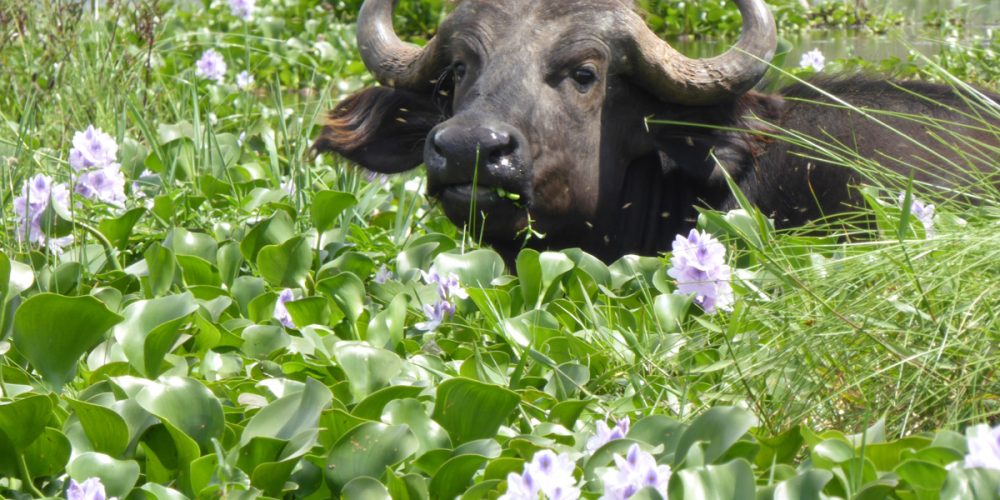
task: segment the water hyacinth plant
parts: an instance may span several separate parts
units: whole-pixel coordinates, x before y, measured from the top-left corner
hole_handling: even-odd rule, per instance
[[[823,53],[818,49],[812,49],[802,55],[798,67],[810,69],[815,72],[822,72],[826,64],[826,59]]]
[[[729,212],[704,211],[669,253],[604,261],[578,250],[541,250],[546,240],[534,238],[511,262],[478,243],[479,233],[453,226],[427,194],[422,173],[372,174],[336,158],[311,156],[310,147],[334,102],[371,82],[354,44],[359,1],[226,2],[208,2],[50,2],[9,2],[0,9],[0,377],[0,497],[9,498],[506,498],[991,498],[1000,488],[996,430],[1000,273],[997,260],[1000,195],[983,182],[947,196],[915,179],[909,207],[897,195],[910,180],[870,177],[858,220],[820,222],[804,230],[781,230],[751,206]],[[937,81],[973,80],[995,90],[1000,37],[952,23],[988,17],[995,9],[967,16],[943,12],[929,39],[955,36],[955,47],[864,66]],[[861,34],[897,22],[892,15],[838,0],[831,2],[770,2],[793,52],[774,63],[793,76],[813,73],[798,67],[800,52],[814,46],[797,34],[820,26],[862,24]],[[637,1],[656,32],[711,44],[736,41],[742,20],[731,2]],[[454,1],[399,1],[394,25],[405,41],[425,45]],[[820,137],[785,137],[810,154],[833,154],[844,167],[872,173],[887,159],[849,157]],[[851,66],[825,42],[825,72]],[[996,107],[968,93],[985,117]]]
[[[726,261],[726,249],[718,240],[706,232],[692,229],[686,238],[678,234],[672,245],[671,267],[666,273],[677,281],[676,294],[693,294],[695,303],[711,314],[717,310],[730,310],[734,301],[731,280],[731,271]]]

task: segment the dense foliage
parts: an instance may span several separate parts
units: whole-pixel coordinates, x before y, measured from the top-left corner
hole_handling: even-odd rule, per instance
[[[0,9],[0,347],[0,496],[18,498],[69,495],[90,498],[98,477],[108,497],[169,499],[210,497],[487,498],[522,490],[538,495],[527,476],[590,497],[620,498],[629,486],[637,499],[666,493],[672,498],[988,498],[1000,491],[1000,445],[986,424],[1000,415],[1000,310],[1000,194],[986,185],[971,193],[976,205],[946,200],[903,179],[872,177],[861,212],[876,225],[859,229],[842,220],[819,230],[779,232],[754,209],[701,215],[698,233],[663,257],[625,257],[608,265],[580,251],[522,252],[512,266],[454,226],[423,195],[421,173],[374,177],[332,158],[313,158],[308,150],[324,112],[344,93],[370,83],[353,46],[353,18],[360,1],[261,1],[248,20],[224,2],[147,2],[3,2]],[[995,87],[1000,39],[995,34],[904,61],[837,60],[800,68],[798,59],[778,57],[773,79],[783,81],[822,71],[863,67],[956,83],[952,76]],[[881,32],[906,23],[897,13],[867,11],[854,2],[811,4],[783,0],[772,2],[784,37],[808,28],[845,27]],[[664,34],[725,38],[738,30],[739,17],[730,4],[640,1],[652,26]],[[441,0],[400,2],[398,25],[414,42],[429,37],[449,4]],[[697,244],[710,249],[714,288],[685,282]],[[961,26],[962,13],[941,13],[919,22],[947,37]],[[821,138],[789,137],[831,155]],[[847,156],[837,160],[869,172],[871,161]]]

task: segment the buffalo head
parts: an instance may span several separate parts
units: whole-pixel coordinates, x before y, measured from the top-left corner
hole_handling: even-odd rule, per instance
[[[546,247],[578,246],[608,258],[641,248],[649,217],[668,218],[669,203],[645,198],[664,195],[649,188],[649,183],[664,183],[672,168],[701,178],[712,174],[702,168],[708,150],[698,152],[697,165],[685,163],[683,156],[664,158],[663,138],[649,132],[644,122],[647,115],[679,116],[733,101],[759,82],[777,45],[773,19],[763,0],[735,0],[743,19],[743,32],[737,44],[722,55],[707,59],[689,59],[658,38],[625,0],[463,0],[441,25],[438,32],[422,49],[402,42],[392,29],[393,0],[366,0],[358,18],[358,43],[365,65],[383,86],[366,89],[347,98],[336,107],[315,148],[321,151],[335,151],[374,172],[394,173],[426,164],[429,195],[438,199],[447,216],[458,225],[475,226],[488,242],[509,254],[518,248],[528,227],[546,235],[539,245]],[[694,200],[676,197],[689,206]]]

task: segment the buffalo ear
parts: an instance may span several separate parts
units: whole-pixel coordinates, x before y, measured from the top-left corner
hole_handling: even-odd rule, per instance
[[[342,101],[331,111],[320,136],[312,147],[318,152],[335,152],[369,170],[382,173],[397,173],[417,167],[423,160],[423,148],[427,135],[433,127],[443,119],[441,110],[429,95],[385,87],[370,87],[353,94]]]

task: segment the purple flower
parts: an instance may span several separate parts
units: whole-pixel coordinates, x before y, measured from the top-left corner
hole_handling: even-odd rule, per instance
[[[295,300],[294,294],[291,289],[284,289],[279,295],[275,304],[273,313],[273,317],[278,320],[281,324],[287,328],[296,328],[296,327],[287,309],[286,304],[287,302]]]
[[[912,217],[918,220],[923,226],[925,230],[925,234],[927,238],[933,238],[935,234],[934,225],[935,206],[932,204],[926,204],[912,196],[909,211]],[[899,204],[902,205],[905,201],[905,193],[900,193],[899,198]]]
[[[118,164],[112,164],[101,168],[81,173],[76,180],[76,192],[89,199],[98,200],[119,207],[124,207],[126,197],[124,191],[126,180]]]
[[[237,87],[241,90],[246,90],[253,86],[255,79],[253,75],[245,70],[236,75],[236,83]]]
[[[537,500],[541,494],[543,498],[554,499],[576,499],[580,497],[580,489],[575,486],[577,482],[573,474],[575,467],[574,463],[567,454],[557,454],[549,450],[539,450],[533,457],[531,462],[525,464],[522,474],[508,473],[508,490],[500,499],[517,500]]]
[[[86,480],[82,483],[78,483],[72,478],[66,492],[66,496],[67,500],[105,500],[106,496],[105,489],[99,478],[93,477]]]
[[[679,234],[672,245],[671,268],[666,272],[677,281],[678,288],[674,293],[694,295],[694,301],[708,313],[713,313],[716,309],[729,310],[734,300],[730,281],[731,271],[725,260],[725,247],[717,240],[707,233],[692,229],[686,239]]]
[[[227,68],[226,62],[222,56],[213,49],[208,49],[203,53],[201,57],[196,63],[196,75],[202,78],[214,81],[221,84],[224,78]]]
[[[819,72],[823,70],[825,66],[825,57],[819,49],[814,49],[803,54],[800,60],[799,66],[803,68],[811,68],[814,72]]]
[[[252,17],[255,6],[256,0],[228,0],[229,6],[233,15],[247,21],[249,21]]]
[[[965,457],[963,465],[967,468],[983,468],[1000,470],[1000,426],[991,429],[987,424],[980,424],[966,429],[968,453]]]
[[[115,163],[118,146],[115,140],[108,134],[90,125],[84,132],[76,132],[72,141],[73,146],[70,151],[69,158],[70,165],[77,171],[93,168],[102,168]]]
[[[605,421],[598,421],[596,425],[596,433],[586,442],[586,449],[588,453],[592,453],[602,446],[613,440],[624,438],[628,432],[630,424],[628,417],[617,420],[614,428],[610,428]]]
[[[432,267],[428,272],[421,271],[422,276],[427,284],[437,284],[439,296],[442,300],[447,300],[453,297],[457,297],[460,299],[468,299],[468,294],[461,286],[458,278],[455,274],[450,273],[445,277],[440,275],[436,269]]]
[[[439,300],[433,304],[425,304],[423,308],[427,321],[418,323],[414,326],[419,330],[430,331],[435,330],[447,317],[453,315],[455,311],[455,307],[447,301],[443,300]]]
[[[388,280],[393,278],[393,273],[384,265],[382,265],[376,274],[374,278],[374,282],[378,284],[383,284]]]
[[[43,217],[51,201],[64,210],[68,210],[70,199],[69,191],[64,183],[53,184],[51,178],[42,174],[38,174],[27,182],[22,188],[22,195],[14,199],[13,203],[16,226],[16,238],[22,242],[26,241],[30,243],[48,247],[53,253],[60,254],[63,247],[72,243],[73,239],[72,235],[56,238],[48,238],[45,234],[42,227]]]
[[[653,488],[666,498],[666,491],[671,473],[670,467],[666,465],[658,465],[654,457],[650,454],[641,450],[637,444],[633,444],[629,449],[625,457],[614,455],[615,467],[607,470],[601,477],[604,484],[604,493],[600,499],[605,500],[623,500],[629,498],[641,489],[647,487]]]

